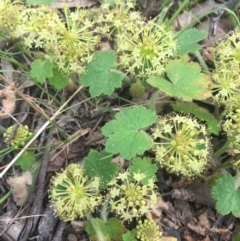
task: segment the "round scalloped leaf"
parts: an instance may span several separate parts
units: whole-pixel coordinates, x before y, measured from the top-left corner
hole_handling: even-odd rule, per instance
[[[166,67],[166,71],[168,79],[160,78],[162,77],[152,77],[146,81],[149,83],[149,84],[159,89],[169,95],[169,96],[181,98],[186,101],[192,101],[193,99],[198,100],[202,100],[207,98],[211,96],[211,92],[208,90],[209,80],[206,74],[201,73],[201,69],[198,63],[187,63],[180,60],[174,60],[169,62]]]
[[[113,69],[111,69],[116,61],[116,57],[114,51],[96,51],[94,55],[93,59],[86,67],[86,71],[84,75],[80,78],[80,82],[83,86],[90,87],[89,90],[92,98],[93,97],[99,96],[102,94],[111,95],[113,92],[115,88],[117,88],[121,87],[122,81],[124,77],[121,73]]]
[[[235,181],[234,177],[228,174],[227,174],[222,177],[216,180],[216,182],[212,189],[212,198],[217,201],[216,205],[216,209],[223,215],[227,215],[231,212],[235,217],[239,217],[240,215],[240,204],[239,206],[240,200],[240,190],[236,189]]]
[[[110,121],[102,128],[102,132],[104,136],[108,137],[105,147],[106,147],[106,151],[115,154],[119,153],[122,157],[128,160],[132,158],[138,154],[139,155],[143,154],[147,150],[151,148],[153,142],[150,136],[140,129],[146,128],[151,125],[155,122],[157,118],[156,114],[152,111],[147,109],[143,106],[138,106],[134,108],[130,107],[123,110],[115,115],[115,120]]]
[[[100,188],[103,189],[107,188],[108,184],[117,174],[119,170],[119,168],[116,164],[112,162],[112,155],[104,151],[100,153],[94,150],[90,150],[88,156],[83,159],[83,166],[86,174],[90,177],[99,177],[100,179]]]
[[[20,166],[23,171],[28,170],[31,166],[32,165],[36,162],[36,158],[34,154],[35,153],[33,153],[29,151],[25,151],[17,160],[14,164],[16,166]]]

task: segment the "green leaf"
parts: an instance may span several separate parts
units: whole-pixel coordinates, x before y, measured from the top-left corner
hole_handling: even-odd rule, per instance
[[[90,177],[99,177],[101,181],[100,188],[103,189],[107,188],[109,182],[116,176],[119,171],[119,166],[118,168],[117,164],[111,162],[112,158],[112,155],[106,152],[102,152],[100,153],[94,150],[90,150],[88,156],[83,159],[83,164],[85,171],[86,174]]]
[[[27,170],[36,162],[36,158],[34,154],[33,153],[29,151],[25,151],[17,160],[14,164],[16,166],[20,166],[23,171]]]
[[[150,179],[154,181],[155,183],[156,179],[157,181],[155,173],[157,172],[158,168],[155,164],[152,164],[150,159],[146,158],[142,159],[138,157],[139,158],[135,158],[132,160],[132,164],[129,168],[130,176],[133,180],[134,173],[142,173],[146,175],[146,177],[141,181],[143,185],[147,185],[148,184]]]
[[[155,122],[157,118],[156,114],[152,111],[147,109],[143,106],[138,106],[134,108],[129,107],[123,110],[115,115],[115,119],[109,122],[102,128],[102,132],[104,136],[108,137],[105,145],[106,151],[115,154],[119,153],[124,158],[128,160],[132,158],[137,154],[141,155],[152,146],[152,140],[149,135],[147,135],[144,131],[140,131],[140,129],[145,128],[151,125]]]
[[[49,78],[49,84],[50,84],[56,88],[57,90],[61,90],[62,89],[68,84],[68,80],[67,76],[63,75],[55,66],[52,70],[52,72],[53,76]]]
[[[187,30],[180,35],[177,39],[177,54],[178,56],[182,56],[189,53],[194,53],[202,48],[203,47],[196,42],[198,42],[206,38],[207,36],[207,32],[203,30],[199,30],[195,28],[193,28],[188,30]]]
[[[116,60],[115,52],[111,51],[96,51],[94,55],[93,59],[86,67],[86,71],[84,75],[80,78],[80,84],[81,84],[86,87],[90,87],[90,93],[93,98],[102,94],[110,95],[113,93],[114,89],[120,87],[122,83],[123,78],[124,78],[123,74],[120,73],[115,70],[111,69]]]
[[[132,231],[127,231],[127,233],[125,234],[123,234],[122,238],[123,236],[123,241],[137,241],[137,239],[135,239],[135,233]]]
[[[97,234],[98,232],[105,237],[105,240],[118,241],[122,240],[122,235],[127,231],[122,222],[116,218],[110,218],[106,224],[105,225],[104,221],[98,218],[93,218],[95,219],[91,219],[91,222],[88,222],[88,224],[86,228],[87,233],[90,235],[92,241],[93,240],[99,240],[99,237],[98,239]]]
[[[239,206],[240,200],[240,190],[236,189],[235,186],[235,178],[228,174],[227,174],[222,177],[216,180],[215,186],[213,186],[212,191],[212,198],[217,201],[216,205],[216,209],[223,215],[227,215],[231,212],[235,217],[239,217],[240,215],[240,204]]]
[[[36,82],[42,83],[46,80],[44,79],[47,78],[54,76],[53,75],[52,71],[53,65],[48,59],[44,61],[38,59],[31,63],[31,69],[30,73],[31,77],[36,79],[38,81]]]
[[[57,1],[58,0],[27,0],[27,3],[30,4],[40,4],[49,5]]]
[[[172,108],[176,111],[186,113],[184,114],[188,114],[190,113],[196,116],[197,118],[207,122],[208,130],[209,133],[213,134],[218,135],[220,131],[220,127],[219,122],[210,112],[205,109],[192,102],[187,102],[189,103],[183,102],[178,101],[172,104],[171,103]]]
[[[202,73],[200,66],[196,63],[186,63],[179,60],[173,60],[166,66],[166,70],[167,76],[169,80],[154,76],[147,80],[148,83],[164,92],[170,96],[181,98],[186,101],[192,101],[192,99],[201,100],[205,99],[211,96],[211,92],[207,89],[209,82],[207,76]]]

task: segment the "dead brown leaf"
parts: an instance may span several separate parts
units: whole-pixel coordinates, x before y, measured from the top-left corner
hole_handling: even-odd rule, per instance
[[[2,90],[0,90],[0,97],[2,100],[2,110],[0,110],[0,118],[9,117],[7,116],[11,115],[14,110],[16,101],[15,92],[12,87],[13,86],[10,86]]]

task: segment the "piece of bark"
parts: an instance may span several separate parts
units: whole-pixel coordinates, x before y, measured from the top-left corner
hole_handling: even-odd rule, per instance
[[[38,241],[50,240],[56,225],[58,221],[58,218],[55,213],[53,208],[51,206],[51,202],[47,207],[43,215],[40,220],[38,227],[38,231],[39,235],[38,237]]]
[[[211,197],[211,188],[208,186],[198,182],[192,182],[191,184],[187,185],[180,189],[177,189],[173,190],[172,197],[177,199],[181,199],[187,201],[195,202],[195,203],[208,206],[214,208],[215,206],[215,202]]]
[[[36,229],[40,216],[38,215],[42,213],[42,204],[44,195],[44,191],[46,179],[46,172],[50,158],[50,148],[47,148],[44,153],[42,160],[42,163],[39,175],[36,191],[34,199],[31,210],[29,216],[33,215],[27,219],[27,222],[23,231],[20,236],[19,240],[24,241],[22,240],[26,240],[31,236],[32,236]],[[50,144],[50,140],[47,144],[48,145]]]

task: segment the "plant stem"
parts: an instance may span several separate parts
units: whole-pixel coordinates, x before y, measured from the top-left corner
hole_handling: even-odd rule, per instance
[[[208,68],[199,51],[196,51],[195,54],[201,66],[206,73],[209,74],[211,73]]]
[[[169,19],[166,23],[166,26],[171,26],[173,22],[175,19],[179,14],[185,7],[189,2],[189,0],[184,0],[184,1],[173,15],[170,19],[170,21]]]
[[[230,143],[229,139],[220,149],[213,154],[213,158],[216,158],[223,154],[225,151],[226,153],[227,148],[228,149]]]

